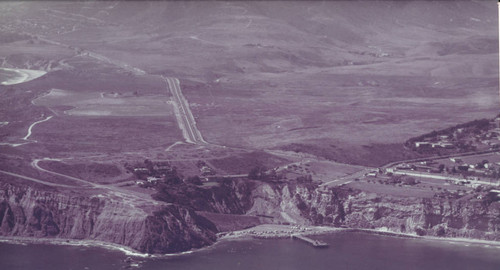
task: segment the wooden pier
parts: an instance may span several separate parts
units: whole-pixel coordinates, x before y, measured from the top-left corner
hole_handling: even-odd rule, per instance
[[[328,244],[324,242],[319,240],[315,240],[303,235],[297,234],[293,234],[292,237],[292,239],[298,239],[310,244],[314,247],[319,248],[325,248],[329,246]]]

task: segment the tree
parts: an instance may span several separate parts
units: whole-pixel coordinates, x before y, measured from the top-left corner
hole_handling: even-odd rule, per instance
[[[444,164],[440,164],[438,168],[440,173],[442,173],[444,171],[445,167],[445,165]]]
[[[191,176],[193,177],[188,177],[185,181],[186,183],[196,185],[202,185],[202,183],[201,179],[197,176]]]
[[[165,183],[173,185],[181,184],[182,183],[182,179],[176,175],[166,175],[164,178]]]
[[[154,166],[153,161],[152,163],[149,159],[145,159],[144,162],[146,168],[150,171],[152,171]]]
[[[302,183],[311,183],[312,181],[312,176],[310,174],[306,175],[298,176],[296,179],[297,182]]]
[[[253,168],[249,171],[248,178],[256,180],[259,180],[264,179],[266,170],[266,168],[262,166],[257,166]]]
[[[404,183],[407,185],[413,185],[417,184],[417,182],[415,178],[411,177],[408,177],[404,179]]]
[[[439,227],[436,232],[436,235],[440,237],[442,237],[446,235],[446,231],[444,227],[443,226],[439,226]]]

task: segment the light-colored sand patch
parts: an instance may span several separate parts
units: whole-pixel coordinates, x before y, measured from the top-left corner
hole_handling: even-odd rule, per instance
[[[431,241],[439,241],[467,245],[480,245],[492,247],[500,247],[500,242],[496,241],[485,240],[465,238],[454,238],[425,236],[419,236],[415,234],[395,232],[390,231],[386,228],[372,229],[339,228],[324,226],[310,226],[288,225],[265,224],[243,230],[225,233],[221,233],[218,235],[220,240],[229,240],[244,239],[249,237],[254,238],[286,238],[290,237],[294,234],[311,235],[318,235],[339,232],[363,232],[395,237],[401,237]]]
[[[101,98],[85,100],[78,102],[73,103],[71,104],[75,106],[82,105],[90,104],[97,105],[120,105],[126,103],[126,99],[120,98],[109,98],[103,97],[105,98]]]
[[[40,96],[32,101],[33,104],[38,105],[47,106],[47,107],[64,105],[69,106],[76,106],[75,104],[88,102],[86,101],[96,99],[99,97],[99,93],[93,93],[81,92],[83,93],[69,91],[60,89],[54,89],[56,88],[50,90],[47,94]]]
[[[58,89],[52,89],[46,94],[37,98],[32,101],[33,105],[45,106],[49,108],[59,106],[63,106],[74,107],[63,112],[68,115],[79,116],[168,116],[173,114],[172,104],[167,103],[169,96],[143,96],[139,97],[131,96],[121,96],[117,94],[105,94],[105,92],[76,92]]]
[[[49,92],[39,96],[30,102],[34,105],[38,105],[47,106],[56,105],[58,101],[59,101],[65,97],[67,97],[71,95],[69,92],[61,89],[57,89],[53,88]]]
[[[227,233],[223,233],[219,234],[219,238],[227,240],[230,239],[235,239],[248,237],[265,238],[285,238],[290,237],[294,234],[311,235],[323,234],[336,231],[342,231],[343,229],[339,228],[323,226],[311,226],[289,225],[267,224],[263,224],[247,229],[239,231],[235,231]]]
[[[1,68],[2,70],[15,72],[19,75],[17,77],[9,79],[0,83],[2,85],[12,85],[30,81],[34,79],[38,78],[46,74],[48,72],[41,70],[37,70],[19,69],[5,68]]]
[[[56,97],[58,97],[67,96],[71,94],[67,91],[60,89],[51,89],[49,93],[45,96],[47,97],[51,96]]]
[[[69,115],[80,116],[108,116],[112,114],[113,113],[109,111],[97,110],[85,110],[77,109],[75,110],[65,111],[65,113]]]
[[[171,109],[171,105],[166,104],[164,103],[156,102],[152,100],[152,101],[148,103],[146,102],[142,103],[134,102],[125,102],[121,104],[75,104],[77,103],[70,104],[76,108],[69,110],[65,111],[65,114],[69,115],[80,116],[96,116],[100,115],[105,116],[105,115],[112,116],[168,116],[172,115]]]

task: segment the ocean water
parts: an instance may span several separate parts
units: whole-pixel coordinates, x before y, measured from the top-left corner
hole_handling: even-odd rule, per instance
[[[310,270],[341,270],[354,269],[365,270],[438,269],[442,270],[451,269],[456,270],[469,269],[474,270],[489,269],[496,270],[500,269],[500,247],[481,244],[451,243],[444,241],[401,238],[363,233],[342,232],[316,237],[330,244],[330,248],[320,249],[314,248],[298,240],[287,239],[273,240],[245,240],[223,241],[211,247],[188,254],[149,259],[139,258],[135,259],[139,266],[129,269],[189,269],[193,270],[202,269],[233,270],[237,269]],[[85,247],[39,244],[24,245],[0,243],[0,269],[35,269],[46,270],[71,269],[123,269],[129,266],[124,260],[127,256],[119,251],[93,247]]]

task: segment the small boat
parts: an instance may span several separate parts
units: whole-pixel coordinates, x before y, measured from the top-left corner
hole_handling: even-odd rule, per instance
[[[326,242],[321,241],[317,240],[316,240],[313,242],[313,246],[319,248],[325,248],[329,246]]]

